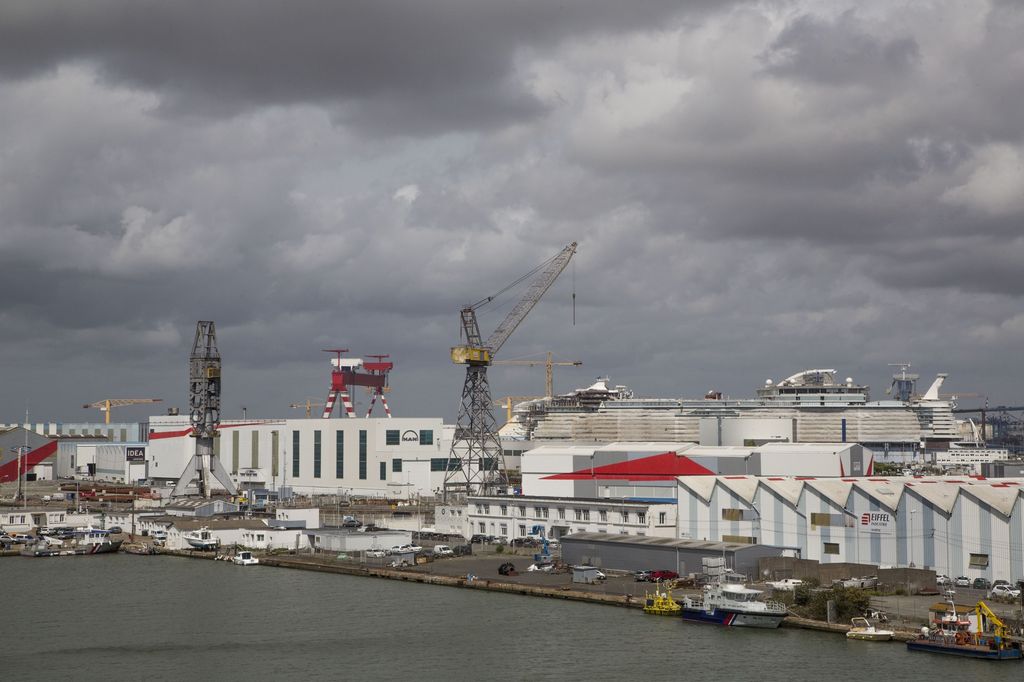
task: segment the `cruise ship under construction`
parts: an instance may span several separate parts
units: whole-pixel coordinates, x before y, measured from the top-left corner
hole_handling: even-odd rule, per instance
[[[910,374],[905,366],[895,374],[885,400],[870,401],[869,386],[856,384],[852,379],[838,380],[836,369],[807,369],[780,381],[767,380],[754,399],[729,399],[714,391],[699,399],[637,398],[626,386],[611,386],[606,378],[567,394],[517,403],[510,421],[502,428],[502,438],[535,441],[583,441],[615,442],[628,441],[691,442],[726,445],[722,437],[723,424],[745,426],[734,433],[746,433],[746,439],[800,442],[858,442],[883,455],[910,455],[924,450],[941,452],[960,439],[953,413],[953,401],[940,396],[939,390],[947,374],[939,374],[923,396],[915,392],[918,375]]]

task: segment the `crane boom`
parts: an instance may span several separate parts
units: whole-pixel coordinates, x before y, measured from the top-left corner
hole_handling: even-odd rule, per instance
[[[490,336],[484,345],[488,348],[492,356],[497,353],[517,327],[550,287],[558,276],[562,273],[576,251],[577,243],[572,242],[553,258],[545,269],[533,280],[522,298]]]
[[[481,365],[490,365],[494,356],[565,268],[574,254],[577,246],[577,242],[572,242],[556,255],[533,272],[538,272],[521,299],[485,342],[483,343],[476,314],[476,310],[494,300],[495,296],[489,296],[474,304],[463,308],[460,312],[461,332],[466,344],[451,348],[451,358],[454,364]],[[509,286],[517,284],[521,279]]]

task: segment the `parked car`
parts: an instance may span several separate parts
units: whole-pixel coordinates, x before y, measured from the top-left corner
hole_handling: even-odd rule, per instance
[[[383,558],[386,554],[385,550],[372,549],[366,551],[365,554],[366,557],[375,558]]]
[[[936,575],[936,585],[940,586],[952,584],[952,580],[947,576],[943,574]]]
[[[770,581],[766,583],[769,586],[778,591],[794,591],[796,587],[803,584],[804,582],[800,579],[787,578],[779,581]]]
[[[603,571],[599,570],[598,569],[595,573],[594,578],[597,580],[601,581],[606,580],[607,576],[606,575]]]
[[[651,572],[650,576],[650,580],[654,582],[672,580],[676,579],[680,576],[677,572],[669,570],[656,570]]]
[[[20,533],[15,532],[10,534],[10,538],[12,539],[14,543],[21,544],[31,543],[36,539],[34,537],[26,534]]]
[[[981,577],[975,578],[972,584],[972,589],[986,590],[990,589],[992,586],[991,582],[988,579]]]
[[[968,577],[964,576],[960,576],[955,579],[954,584],[958,587],[971,587],[971,581]]]
[[[116,526],[112,526],[107,530],[111,534],[120,534],[124,532],[122,528],[119,526],[114,525]]]
[[[1019,599],[1021,593],[1019,589],[1012,587],[1007,584],[999,584],[992,587],[988,594],[988,599],[997,598]]]
[[[470,543],[487,543],[487,536],[483,534],[474,534],[470,539]]]
[[[633,573],[634,579],[637,582],[651,582],[651,570],[643,570],[641,571],[637,571]]]
[[[0,536],[0,548],[7,549],[11,547],[15,543],[12,537],[6,533],[2,533]]]
[[[435,545],[433,549],[433,554],[435,557],[448,556],[454,556],[454,551],[447,545]]]

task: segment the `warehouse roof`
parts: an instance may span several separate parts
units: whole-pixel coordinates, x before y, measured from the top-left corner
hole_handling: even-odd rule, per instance
[[[578,532],[561,538],[561,543],[572,542],[601,542],[620,545],[636,545],[650,547],[663,547],[677,549],[702,550],[711,552],[736,551],[748,549],[760,546],[743,543],[735,543],[713,542],[698,540],[677,539],[665,537],[642,536],[584,532]]]

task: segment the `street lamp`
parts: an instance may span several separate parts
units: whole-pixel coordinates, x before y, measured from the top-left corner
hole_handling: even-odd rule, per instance
[[[913,550],[914,526],[914,516],[917,510],[912,508],[909,510],[910,516],[910,527],[908,539],[910,560],[909,567],[914,568],[915,567]]]
[[[17,453],[17,471],[18,483],[16,500],[19,499],[23,502],[23,507],[27,502],[23,487],[23,454],[29,451],[30,447],[26,445],[21,446],[16,446],[11,448],[11,451]]]

